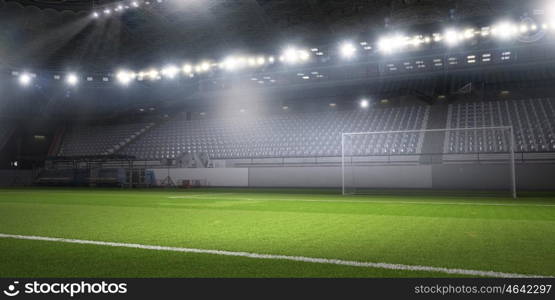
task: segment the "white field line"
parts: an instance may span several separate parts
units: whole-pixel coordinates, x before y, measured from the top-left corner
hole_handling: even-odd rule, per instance
[[[529,204],[521,203],[523,204],[513,203],[489,203],[467,202],[442,202],[420,201],[395,201],[373,200],[336,200],[314,199],[288,198],[258,198],[236,197],[227,197],[223,198],[213,197],[203,197],[199,195],[195,195],[195,197],[185,196],[180,196],[168,197],[168,199],[183,199],[194,198],[192,200],[204,199],[211,200],[221,200],[225,201],[228,200],[233,201],[237,200],[242,201],[287,201],[310,202],[324,202],[363,203],[394,204],[411,204],[434,205],[460,205],[483,206],[502,206],[525,207],[555,207],[555,204]]]
[[[188,248],[160,246],[138,244],[97,241],[73,239],[59,238],[36,236],[16,235],[0,233],[0,238],[13,239],[42,241],[104,246],[130,248],[149,250],[204,254],[240,257],[256,259],[283,260],[310,263],[326,264],[359,267],[406,271],[413,271],[432,272],[472,276],[489,277],[516,278],[539,278],[550,277],[545,275],[541,275],[510,273],[491,271],[474,270],[466,269],[458,269],[439,267],[415,265],[394,264],[390,263],[353,261],[337,259],[318,258],[299,256],[278,255],[228,251],[222,250],[215,250]]]
[[[210,196],[223,195],[232,195],[236,193],[208,193],[204,194],[196,194],[177,196],[173,196],[167,197],[171,199],[175,199],[190,198],[203,197],[206,195]]]

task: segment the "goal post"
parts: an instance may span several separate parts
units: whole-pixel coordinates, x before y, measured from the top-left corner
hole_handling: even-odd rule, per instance
[[[433,191],[481,194],[495,193],[516,198],[515,140],[512,125],[492,127],[458,128],[387,131],[342,133],[341,142],[341,150],[342,194],[349,195],[403,191]]]

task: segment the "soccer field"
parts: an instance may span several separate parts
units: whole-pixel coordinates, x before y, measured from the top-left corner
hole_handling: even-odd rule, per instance
[[[0,277],[430,277],[487,276],[555,276],[555,197],[531,195],[515,200],[507,198],[425,196],[341,196],[336,191],[306,190],[243,190],[237,189],[175,190],[28,189],[3,189],[0,195]]]

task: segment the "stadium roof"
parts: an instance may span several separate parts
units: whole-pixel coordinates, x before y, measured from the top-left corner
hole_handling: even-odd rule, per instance
[[[496,1],[472,0],[458,1],[410,0],[364,1],[338,0],[332,1],[298,0],[165,0],[155,6],[141,8],[95,21],[90,16],[93,10],[129,2],[108,0],[70,0],[62,1],[40,0],[0,0],[0,41],[4,41],[5,49],[0,49],[1,63],[8,66],[23,66],[61,68],[77,65],[88,69],[118,66],[141,67],[166,61],[224,56],[233,51],[268,52],[289,43],[310,45],[335,42],[343,38],[364,36],[384,33],[386,23],[393,29],[415,24],[427,24],[449,21],[450,9],[455,8],[456,19],[464,19],[507,14],[524,2],[519,0]]]

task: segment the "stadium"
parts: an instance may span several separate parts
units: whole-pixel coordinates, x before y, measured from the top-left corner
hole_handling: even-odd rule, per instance
[[[552,1],[414,0],[358,1],[274,0],[66,0],[0,0],[0,278],[418,278],[429,277],[542,278],[555,276],[555,5]]]

